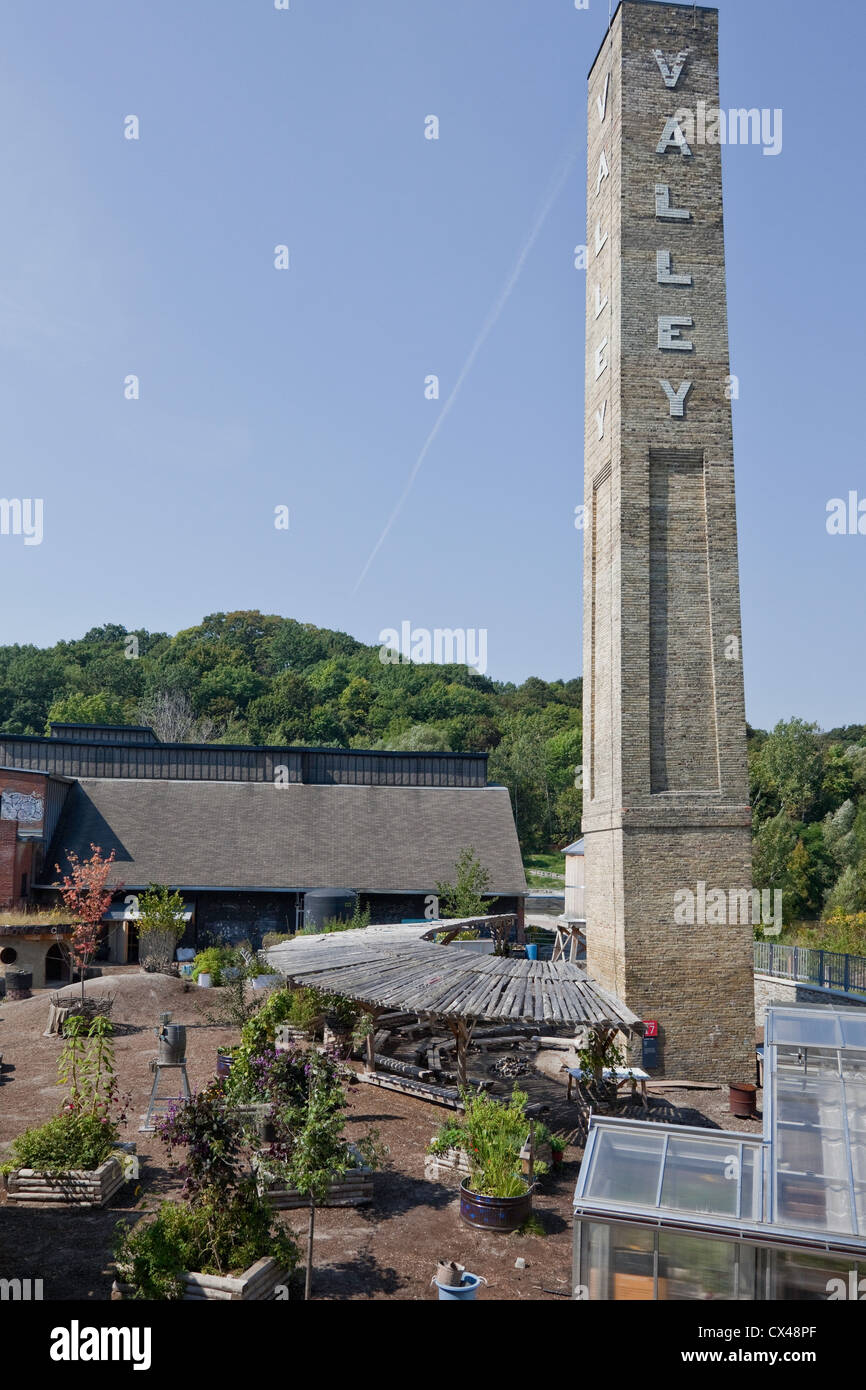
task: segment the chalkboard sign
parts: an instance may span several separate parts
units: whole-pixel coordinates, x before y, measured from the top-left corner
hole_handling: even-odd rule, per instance
[[[645,1033],[642,1039],[642,1066],[644,1070],[650,1071],[659,1067],[659,1060],[658,1051],[659,1047],[658,1024],[656,1020],[644,1020]]]

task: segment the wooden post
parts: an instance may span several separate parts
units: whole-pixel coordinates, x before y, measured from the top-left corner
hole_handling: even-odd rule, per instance
[[[373,1072],[376,1070],[375,1061],[375,1026],[378,1010],[367,1010],[371,1021],[371,1027],[366,1039],[366,1068],[368,1072]]]
[[[315,1202],[311,1193],[310,1200],[310,1209],[308,1235],[307,1260],[305,1282],[305,1301],[309,1301],[311,1297],[311,1284],[313,1257],[315,1213]]]
[[[468,1089],[467,1052],[467,1047],[470,1040],[473,1025],[469,1025],[461,1018],[454,1019],[448,1018],[443,1020],[455,1038],[456,1054],[457,1083],[460,1090]]]

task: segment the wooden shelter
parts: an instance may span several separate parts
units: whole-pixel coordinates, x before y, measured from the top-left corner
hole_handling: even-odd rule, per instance
[[[467,1086],[467,1048],[477,1022],[585,1027],[607,1031],[642,1032],[642,1021],[618,999],[591,980],[584,971],[569,961],[531,961],[517,956],[468,954],[448,942],[467,928],[488,926],[495,935],[502,935],[505,922],[513,919],[499,916],[400,926],[375,926],[355,931],[297,938],[270,950],[270,959],[291,981],[350,997],[372,1014],[401,1010],[434,1019],[450,1030],[455,1037],[458,1085]],[[368,1065],[374,1070],[372,1035],[368,1043]],[[435,934],[444,936],[440,943],[428,939]]]

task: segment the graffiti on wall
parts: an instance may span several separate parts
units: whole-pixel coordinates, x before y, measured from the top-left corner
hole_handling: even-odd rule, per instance
[[[25,823],[37,823],[42,821],[44,804],[43,799],[33,794],[27,794],[15,791],[4,790],[0,799],[0,819],[17,821]]]

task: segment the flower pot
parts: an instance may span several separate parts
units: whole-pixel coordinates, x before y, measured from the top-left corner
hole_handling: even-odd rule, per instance
[[[434,1278],[435,1284],[453,1287],[459,1287],[465,1273],[465,1267],[453,1261],[447,1262],[439,1260]]]
[[[212,978],[210,973],[206,972],[201,972],[198,976],[198,987],[211,987],[212,983]]]
[[[551,1154],[551,1159],[553,1167],[558,1168],[562,1166],[564,1159],[564,1150],[552,1149]]]
[[[441,1283],[437,1278],[433,1281],[438,1289],[438,1297],[440,1301],[467,1300],[475,1300],[478,1288],[481,1283],[486,1281],[481,1277],[464,1271],[460,1284]]]
[[[217,1077],[223,1079],[227,1078],[231,1070],[234,1060],[234,1055],[230,1053],[218,1050],[217,1055]]]
[[[755,1117],[757,1089],[756,1085],[752,1083],[729,1083],[729,1101],[731,1114],[737,1117],[749,1119]]]
[[[518,1229],[530,1217],[532,1205],[532,1188],[527,1186],[526,1191],[514,1197],[501,1198],[475,1193],[469,1186],[471,1179],[466,1177],[460,1184],[460,1214],[462,1219],[472,1226],[508,1233]]]

